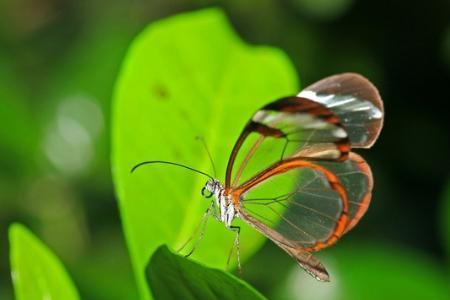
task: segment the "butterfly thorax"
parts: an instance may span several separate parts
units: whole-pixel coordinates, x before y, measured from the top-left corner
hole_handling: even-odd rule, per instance
[[[236,216],[236,211],[233,204],[232,205],[232,200],[231,195],[225,193],[225,189],[223,185],[218,180],[214,179],[209,179],[205,185],[204,189],[211,193],[214,197],[216,210],[216,216],[226,227],[230,227],[233,220]]]

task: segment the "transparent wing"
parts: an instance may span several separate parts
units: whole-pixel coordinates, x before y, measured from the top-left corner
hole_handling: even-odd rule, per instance
[[[373,179],[370,167],[362,157],[355,153],[351,152],[348,160],[339,163],[325,162],[317,162],[338,176],[347,193],[349,208],[348,212],[349,222],[346,228],[345,232],[347,232],[355,226],[365,213],[369,207],[373,185]]]
[[[347,158],[350,147],[348,136],[335,114],[323,105],[308,99],[297,97],[288,97],[280,99],[265,106],[256,112],[244,128],[233,149],[228,163],[225,184],[227,188],[236,188],[254,175],[276,163],[293,157],[314,160],[343,160]]]
[[[353,148],[367,148],[371,147],[380,133],[383,123],[384,110],[382,101],[377,89],[371,82],[361,75],[353,73],[345,73],[328,77],[317,82],[301,91],[298,96],[310,99],[324,105],[337,115],[348,134]]]
[[[254,219],[277,232],[281,238],[278,242],[288,247],[292,247],[310,251],[316,251],[329,246],[336,242],[344,233],[349,223],[348,214],[349,209],[347,195],[344,185],[340,183],[340,178],[324,167],[315,162],[298,160],[293,159],[279,164],[263,173],[237,191],[241,200],[240,210]]]
[[[266,105],[255,113],[244,129],[234,147],[228,163],[225,184],[228,189],[236,188],[261,170],[283,160],[295,157],[318,161],[342,161],[347,158],[351,147],[358,148],[369,148],[376,140],[382,127],[384,114],[383,103],[377,90],[369,80],[359,74],[345,73],[326,78],[306,88],[295,97],[287,97]]]
[[[294,245],[288,245],[291,243],[287,240],[276,231],[269,227],[265,224],[259,221],[244,211],[242,211],[240,215],[243,220],[266,236],[297,261],[301,267],[313,277],[320,281],[329,281],[329,275],[327,271],[320,261],[307,251]]]
[[[359,155],[351,153],[348,160],[341,162],[309,162],[295,161],[283,163],[257,176],[239,192],[241,201],[240,210],[251,217],[253,223],[258,221],[278,234],[270,237],[278,236],[278,244],[282,244],[289,248],[302,249],[306,251],[316,251],[329,246],[336,242],[342,235],[354,227],[367,210],[370,200],[373,183],[372,176],[369,166]]]

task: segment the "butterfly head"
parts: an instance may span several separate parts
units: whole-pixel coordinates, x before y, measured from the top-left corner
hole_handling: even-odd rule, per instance
[[[203,197],[208,198],[212,197],[215,194],[219,193],[220,190],[224,188],[222,187],[221,182],[215,179],[209,179],[205,184],[201,192]]]

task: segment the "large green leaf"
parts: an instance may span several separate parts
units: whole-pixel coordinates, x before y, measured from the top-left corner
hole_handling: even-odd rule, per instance
[[[174,300],[178,299],[207,300],[225,300],[244,299],[249,300],[256,299],[261,300],[265,298],[246,283],[238,278],[218,269],[210,269],[183,257],[171,253],[166,246],[161,246],[156,251],[152,257],[147,268],[147,277],[153,294],[155,299]]]
[[[234,142],[247,120],[255,110],[264,104],[281,96],[295,93],[298,89],[295,71],[286,56],[279,50],[266,47],[251,47],[242,42],[235,34],[221,11],[214,9],[206,9],[169,18],[150,25],[132,44],[117,82],[113,106],[112,151],[112,169],[125,233],[138,283],[143,296],[149,295],[145,281],[144,270],[150,256],[160,244],[166,244],[176,249],[189,237],[209,203],[201,199],[200,190],[206,178],[171,166],[151,166],[130,174],[131,167],[137,163],[146,160],[164,160],[185,163],[202,170],[211,171],[210,164],[202,145],[194,138],[199,135],[205,138],[217,166],[219,179],[223,180],[227,160]],[[224,268],[234,235],[215,220],[211,220],[202,243],[194,254],[195,258],[211,266]],[[262,238],[252,229],[243,228],[241,248],[244,260],[262,244]]]
[[[10,228],[9,232],[10,244],[10,256],[12,272],[12,276],[16,298],[18,300],[22,300],[63,299],[68,300],[75,299],[79,299],[78,293],[73,283],[67,273],[64,267],[56,256],[52,253],[50,249],[37,238],[26,228],[19,224],[13,224]]]

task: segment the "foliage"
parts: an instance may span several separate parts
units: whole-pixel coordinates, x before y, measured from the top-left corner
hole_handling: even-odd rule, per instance
[[[13,279],[15,292],[17,300],[65,299],[70,300],[79,299],[78,293],[64,267],[56,256],[52,253],[50,249],[34,236],[30,231],[20,224],[12,224],[9,232],[11,248],[10,252],[11,262],[11,271]]]
[[[245,44],[233,33],[223,13],[215,8],[178,15],[150,25],[132,44],[117,83],[113,108],[112,151],[113,174],[125,233],[140,291],[146,294],[147,287],[143,275],[148,259],[158,246],[165,243],[176,249],[189,238],[208,205],[200,196],[200,191],[207,178],[197,176],[170,166],[147,166],[130,175],[130,168],[139,162],[149,160],[165,160],[187,164],[201,170],[207,169],[210,163],[201,143],[194,138],[199,135],[204,137],[215,160],[219,177],[225,173],[226,159],[231,151],[231,147],[250,114],[258,107],[278,97],[298,91],[295,73],[287,58],[280,50],[264,47],[251,47]],[[231,232],[226,232],[221,224],[210,222],[204,240],[193,256],[210,266],[224,267],[227,255],[234,236]],[[242,254],[244,258],[256,250],[262,242],[262,237],[253,230],[245,228],[242,232]]]

